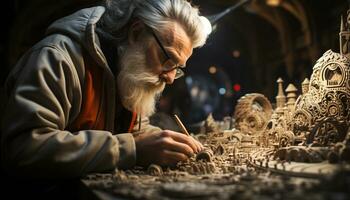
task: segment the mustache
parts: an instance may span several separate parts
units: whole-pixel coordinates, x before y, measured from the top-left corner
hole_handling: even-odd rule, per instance
[[[160,76],[153,74],[155,73],[147,72],[143,72],[141,73],[137,73],[129,74],[129,75],[134,77],[131,77],[135,80],[137,80],[137,83],[140,85],[155,85],[157,86],[165,83],[166,81],[165,79],[160,77]]]

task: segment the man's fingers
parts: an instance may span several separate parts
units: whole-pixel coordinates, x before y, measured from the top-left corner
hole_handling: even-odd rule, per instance
[[[163,157],[164,155],[164,159],[162,163],[164,165],[174,165],[181,161],[186,161],[188,158],[185,154],[177,152],[176,152],[169,150],[164,150]]]
[[[196,153],[200,151],[200,143],[193,138],[183,134],[177,132],[171,131],[161,131],[161,132],[146,134],[141,134],[134,137],[136,146],[137,154],[137,164],[142,166],[146,166],[150,163],[153,163],[163,165],[172,165],[177,163],[177,162],[186,160],[192,156]]]
[[[197,147],[197,145],[192,137],[181,133],[168,130],[166,132],[168,133],[171,138],[174,138],[172,139],[178,142],[183,143],[184,143],[191,147],[195,153],[197,153],[201,150]]]
[[[185,143],[178,142],[171,138],[169,138],[164,141],[166,141],[164,145],[165,150],[169,150],[180,153],[187,155],[188,157],[192,157],[194,155],[194,151],[190,146]]]
[[[190,137],[193,141],[197,147],[198,151],[202,151],[204,147],[203,146],[199,141],[192,137]]]
[[[201,151],[205,148],[203,146],[198,140],[194,139],[194,140],[196,143],[199,149],[199,151]]]

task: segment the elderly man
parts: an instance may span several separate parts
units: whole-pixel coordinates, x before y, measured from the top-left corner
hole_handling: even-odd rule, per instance
[[[203,148],[201,144],[191,137],[169,130],[162,130],[147,123],[147,118],[155,112],[155,103],[167,83],[171,84],[177,78],[183,75],[183,69],[193,49],[204,44],[207,36],[204,30],[203,18],[198,15],[198,10],[184,0],[107,0],[103,6],[84,9],[55,22],[48,28],[46,37],[27,52],[19,61],[6,82],[7,102],[2,128],[2,160],[6,169],[17,175],[54,178],[59,177],[77,177],[90,172],[101,172],[121,168],[129,168],[135,165],[147,166],[152,163],[168,166],[187,159]]]

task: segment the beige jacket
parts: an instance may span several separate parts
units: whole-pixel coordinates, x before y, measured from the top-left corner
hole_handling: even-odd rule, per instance
[[[124,168],[132,167],[135,163],[136,159],[135,143],[131,133],[117,134],[113,133],[115,122],[115,106],[116,93],[115,79],[101,50],[95,30],[95,25],[105,11],[104,7],[94,7],[81,10],[69,16],[55,22],[48,28],[48,36],[31,48],[19,61],[10,74],[6,84],[7,102],[3,118],[1,143],[2,153],[2,161],[7,169],[18,175],[52,178],[64,178],[81,176],[90,172],[99,172],[111,170],[117,167]],[[104,71],[104,84],[108,93],[104,99],[109,112],[106,116],[106,131],[86,130],[75,132],[66,131],[66,127],[70,125],[79,114],[82,103],[82,91],[84,84],[84,61],[82,57],[83,48],[87,50],[92,57]],[[161,130],[151,126],[141,125],[145,129]]]

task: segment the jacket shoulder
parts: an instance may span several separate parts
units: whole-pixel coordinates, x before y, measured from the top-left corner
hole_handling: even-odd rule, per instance
[[[42,49],[47,47],[55,49],[63,55],[64,57],[72,59],[72,64],[82,66],[83,62],[82,64],[83,59],[82,58],[84,49],[83,45],[75,40],[75,39],[63,34],[52,34],[47,36],[42,40],[32,47],[31,51],[41,50]]]

